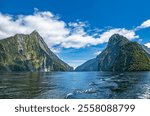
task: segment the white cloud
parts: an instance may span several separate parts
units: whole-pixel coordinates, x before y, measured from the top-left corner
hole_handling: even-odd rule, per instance
[[[150,43],[147,43],[143,45],[147,46],[149,49],[150,47]]]
[[[18,33],[22,33],[27,34],[31,33],[33,30],[37,30],[44,39],[49,46],[50,47],[52,47],[54,45],[60,44],[64,39],[66,35],[67,35],[70,33],[69,28],[68,30],[65,26],[67,25],[62,21],[59,21],[59,19],[56,19],[51,12],[37,12],[32,15],[23,16],[23,15],[18,16],[16,19],[13,19],[13,16],[0,14],[0,37],[1,39],[4,38],[14,35]]]
[[[128,30],[124,28],[114,28],[116,29],[111,29],[101,34],[100,37],[99,41],[102,41],[99,43],[108,42],[108,40],[112,35],[117,33],[126,37],[131,40],[132,39],[138,38],[140,36],[137,36],[133,30]]]
[[[150,19],[146,21],[141,24],[141,28],[146,28],[150,27]]]
[[[90,45],[95,45],[102,44],[108,42],[109,39],[112,35],[117,33],[126,37],[131,40],[132,39],[138,38],[140,36],[137,36],[133,30],[129,30],[122,28],[115,28],[117,29],[112,29],[105,32],[101,34],[100,34],[98,38],[93,38],[95,37],[91,36],[84,32],[82,33],[76,33],[71,35],[67,37],[66,37],[64,42],[62,42],[61,46],[67,48],[73,47],[74,48],[79,48],[84,47]]]
[[[68,24],[61,20],[56,16],[50,12],[49,11],[41,12],[36,9],[35,13],[32,15],[21,15],[15,16],[3,14],[0,13],[0,39],[6,38],[7,37],[12,36],[18,33],[22,33],[27,34],[31,33],[33,30],[37,30],[42,37],[43,37],[45,41],[48,45],[51,48],[56,45],[60,45],[61,47],[68,48],[79,48],[88,46],[93,45],[104,44],[102,43],[108,42],[109,38],[114,34],[117,33],[122,35],[130,39],[138,38],[138,37],[133,30],[128,30],[124,28],[121,28],[109,29],[106,31],[100,34],[98,33],[100,32],[95,32],[95,34],[91,35],[88,32],[89,30],[86,31],[85,29],[88,25],[87,23],[78,21],[79,22],[74,22],[68,23]],[[142,25],[146,25],[148,23],[146,23]],[[53,51],[55,51],[54,48]]]
[[[20,22],[16,20],[14,21],[12,16],[8,15],[4,15],[0,13],[0,38],[3,38],[11,36],[19,32],[20,33],[27,33],[28,31],[26,27],[22,25],[20,25]]]
[[[149,28],[150,26],[150,19],[149,19],[145,21],[141,24],[141,25],[136,27],[135,30],[135,31],[140,29]]]

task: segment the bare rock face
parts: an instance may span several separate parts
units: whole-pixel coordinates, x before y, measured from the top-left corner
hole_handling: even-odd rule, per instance
[[[41,36],[39,34],[37,31],[33,31],[32,33],[28,35],[22,34],[17,34],[14,36],[1,40],[0,41],[0,71],[3,72],[23,71],[69,71],[74,69],[58,58],[48,47]]]

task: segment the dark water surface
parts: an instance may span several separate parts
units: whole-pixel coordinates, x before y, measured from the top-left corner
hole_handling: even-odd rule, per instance
[[[49,72],[45,73],[1,73],[0,76],[0,98],[15,98],[19,99],[24,98],[29,98],[31,99],[36,98],[45,99],[58,98],[65,99],[63,98],[84,99],[94,99],[101,99],[120,98],[118,99],[139,98],[150,99],[150,72],[138,72],[126,73],[116,74],[109,72]]]

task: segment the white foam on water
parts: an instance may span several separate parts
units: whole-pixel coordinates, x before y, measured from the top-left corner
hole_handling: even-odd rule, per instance
[[[67,99],[75,94],[72,93],[69,93],[64,97]]]

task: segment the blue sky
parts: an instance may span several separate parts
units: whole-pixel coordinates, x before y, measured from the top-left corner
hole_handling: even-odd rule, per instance
[[[111,34],[115,33],[119,33],[129,38],[130,40],[140,42],[141,44],[145,44],[150,47],[150,13],[149,0],[0,0],[0,39],[10,36],[16,33],[30,33],[34,30],[37,30],[45,40],[49,47],[62,59],[66,62],[75,67],[89,59],[93,58],[104,49],[106,45]]]

